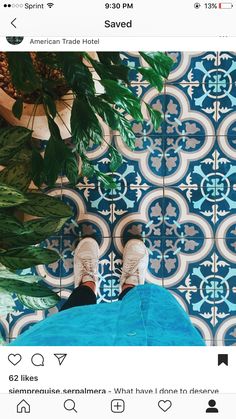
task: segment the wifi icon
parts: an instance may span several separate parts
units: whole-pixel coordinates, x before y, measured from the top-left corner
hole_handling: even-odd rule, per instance
[[[54,6],[54,3],[47,3],[47,5],[50,9],[51,8]]]

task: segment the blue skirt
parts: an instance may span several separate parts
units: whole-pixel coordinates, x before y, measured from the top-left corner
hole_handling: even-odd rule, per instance
[[[10,346],[205,346],[204,342],[198,331],[194,328],[187,314],[168,290],[155,285],[146,284],[134,288],[120,301],[112,303],[75,307],[53,315],[33,326],[14,341]]]

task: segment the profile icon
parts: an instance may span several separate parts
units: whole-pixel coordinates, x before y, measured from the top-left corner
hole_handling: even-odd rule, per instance
[[[24,39],[25,38],[21,36],[15,37],[17,36],[7,36],[6,39],[9,44],[14,45],[18,45],[22,43]]]
[[[219,412],[216,406],[216,401],[212,399],[212,401],[211,399],[208,403],[209,407],[207,408],[206,413],[217,413]]]

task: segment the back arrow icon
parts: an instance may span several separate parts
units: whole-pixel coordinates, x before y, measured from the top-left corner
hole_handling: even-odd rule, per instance
[[[11,25],[15,27],[16,28],[15,24],[14,23],[16,20],[16,18],[12,20]]]

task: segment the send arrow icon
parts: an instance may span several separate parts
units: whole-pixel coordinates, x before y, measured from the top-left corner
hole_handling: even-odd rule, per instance
[[[60,366],[61,366],[67,356],[67,354],[54,354],[54,355],[58,360]]]

